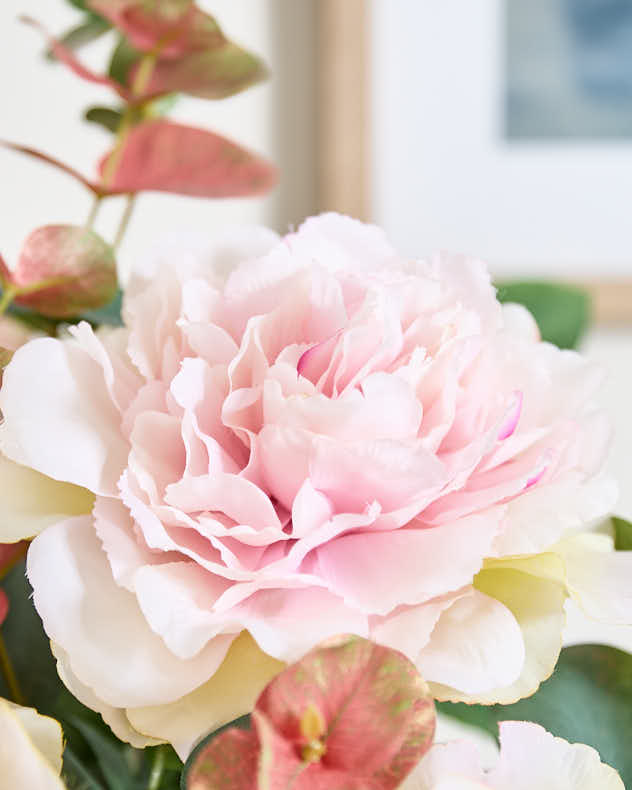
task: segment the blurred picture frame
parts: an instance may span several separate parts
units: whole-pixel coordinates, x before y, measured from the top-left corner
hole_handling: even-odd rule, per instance
[[[632,323],[632,236],[629,217],[632,204],[632,47],[621,46],[622,63],[610,57],[610,82],[595,88],[621,94],[610,98],[606,121],[591,113],[580,93],[579,110],[585,114],[572,120],[572,95],[565,106],[552,90],[551,57],[562,73],[570,68],[552,35],[548,55],[544,49],[532,51],[538,25],[552,25],[546,14],[558,14],[554,24],[576,25],[585,39],[591,17],[607,7],[612,30],[626,27],[629,10],[632,43],[632,0],[505,0],[480,0],[476,3],[446,0],[319,0],[317,5],[318,201],[321,209],[336,209],[378,222],[401,249],[416,255],[440,248],[456,249],[486,258],[499,278],[526,277],[570,280],[591,290],[597,322]],[[516,122],[516,87],[533,62],[545,61],[544,80],[530,74],[531,101],[540,106],[540,124],[531,129]],[[578,82],[595,81],[598,42],[592,41],[588,59],[579,54]],[[551,107],[559,107],[558,126],[551,126]],[[533,124],[534,108],[524,114]],[[586,46],[580,35],[575,46]],[[533,10],[524,20],[525,7]]]

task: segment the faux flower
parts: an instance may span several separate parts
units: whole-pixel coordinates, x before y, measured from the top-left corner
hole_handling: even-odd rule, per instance
[[[0,775],[3,787],[12,788],[33,788],[33,790],[64,790],[64,785],[59,777],[62,766],[63,738],[61,727],[54,719],[40,715],[34,709],[22,707],[0,698]]]
[[[433,746],[413,773],[403,783],[400,790],[533,790],[537,788],[561,790],[624,790],[623,782],[615,770],[602,762],[596,750],[584,744],[573,744],[552,735],[539,725],[527,722],[504,722],[500,724],[501,748],[498,763],[488,772],[481,767],[476,746],[467,740],[450,742]]]
[[[134,278],[125,295],[124,328],[96,335],[86,323],[71,329],[73,340],[39,339],[18,350],[7,368],[0,396],[0,447],[11,459],[96,495],[93,511],[49,526],[29,548],[28,570],[35,601],[67,685],[83,702],[101,713],[119,736],[137,743],[167,740],[184,756],[201,735],[249,710],[267,680],[328,636],[351,632],[399,650],[413,660],[439,699],[508,703],[533,692],[557,663],[567,596],[577,595],[589,613],[620,623],[632,620],[632,557],[614,552],[608,535],[575,533],[613,506],[613,485],[599,475],[610,433],[605,418],[592,404],[602,373],[579,355],[541,342],[530,314],[518,306],[501,307],[482,262],[444,254],[427,261],[402,258],[378,229],[338,215],[322,215],[282,239],[264,231],[218,240],[206,250],[167,247],[152,279]]]

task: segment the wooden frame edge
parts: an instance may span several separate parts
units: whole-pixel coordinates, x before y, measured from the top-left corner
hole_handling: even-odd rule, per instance
[[[369,82],[367,78],[370,56],[368,36],[369,4],[364,0],[316,0],[316,97],[317,105],[316,130],[317,134],[316,175],[317,207],[319,211],[333,210],[364,220],[368,219],[370,166],[368,152],[370,131],[369,118]]]
[[[609,278],[585,280],[573,283],[585,289],[589,294],[591,299],[592,317],[594,324],[601,326],[632,326],[632,277],[625,277],[621,278]]]

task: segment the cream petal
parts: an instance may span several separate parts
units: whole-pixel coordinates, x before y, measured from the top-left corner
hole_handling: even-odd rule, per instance
[[[456,740],[445,743],[434,744],[423,758],[417,767],[409,776],[401,786],[400,790],[486,790],[489,786],[484,783],[485,774],[481,765],[477,748],[473,740]]]
[[[160,637],[151,631],[133,595],[115,584],[109,564],[97,538],[91,517],[83,516],[58,523],[37,537],[29,549],[27,567],[29,579],[34,589],[34,600],[48,636],[68,654],[72,671],[83,684],[91,688],[98,697],[113,708],[170,702],[191,691],[211,677],[224,658],[228,644],[212,642],[191,661],[182,661],[170,652]]]
[[[0,430],[0,449],[9,457],[55,479],[85,487],[96,493],[115,494],[117,481],[126,463],[129,447],[120,434],[120,415],[105,387],[103,370],[89,355],[73,342],[46,338],[36,340],[19,349],[5,370],[0,395],[0,408],[5,418]]]
[[[498,561],[498,566],[480,571],[475,580],[476,588],[504,605],[513,615],[520,628],[525,650],[525,659],[519,678],[509,685],[499,686],[483,693],[471,694],[439,684],[430,684],[437,699],[487,704],[510,704],[535,692],[542,681],[549,677],[554,668],[561,649],[562,635],[565,620],[564,603],[567,597],[565,583],[560,579],[564,569],[559,558],[554,555],[541,555],[530,558],[515,558],[508,567],[502,567],[502,561]]]
[[[51,647],[53,654],[57,659],[57,671],[64,684],[81,703],[100,714],[104,722],[109,726],[116,737],[136,748],[143,748],[160,744],[164,741],[146,736],[137,732],[129,722],[124,709],[112,707],[98,698],[90,688],[81,683],[71,669],[67,654],[59,646],[52,642]]]
[[[63,747],[63,737],[60,724],[52,719],[40,716],[35,710],[19,708],[0,698],[0,730],[2,734],[0,741],[0,774],[3,786],[9,788],[31,788],[39,790],[64,790],[64,785],[59,777]]]
[[[91,512],[95,496],[90,491],[68,483],[61,483],[28,467],[17,464],[0,454],[0,543],[13,543],[25,538],[30,538],[38,534],[47,527],[65,518]]]
[[[525,647],[520,627],[512,613],[499,601],[472,588],[469,593],[460,597],[442,613],[426,647],[422,650],[417,660],[417,666],[423,677],[432,683],[457,688],[468,695],[485,694],[497,688],[511,685],[520,676],[525,660]]]
[[[168,705],[127,709],[127,716],[133,727],[140,732],[171,743],[181,759],[185,760],[197,742],[208,733],[237,718],[252,711],[257,698],[268,682],[284,668],[283,664],[262,652],[249,634],[243,633],[232,644],[223,662],[212,678],[192,692]]]

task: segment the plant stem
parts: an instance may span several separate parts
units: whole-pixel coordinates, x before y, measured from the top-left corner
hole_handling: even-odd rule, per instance
[[[128,104],[119,125],[113,150],[106,163],[102,178],[102,186],[105,188],[109,187],[119,165],[123,154],[126,141],[133,126],[134,105]],[[141,60],[132,86],[132,96],[136,98],[142,95],[148,83],[155,65],[158,55],[158,51],[146,53]]]
[[[91,229],[93,226],[99,211],[103,198],[104,197],[100,195],[96,195],[93,202],[91,209],[85,224],[85,229]]]
[[[0,297],[0,315],[4,314],[16,295],[16,289],[10,286],[6,286],[3,291]]]
[[[118,228],[113,246],[115,250],[119,247],[123,239],[127,229],[135,207],[136,193],[130,193],[127,197],[127,203]]]
[[[23,706],[25,701],[7,649],[2,633],[0,631],[0,670],[11,695],[12,701]]]
[[[161,781],[165,766],[165,752],[163,747],[157,747],[154,756],[149,779],[148,790],[158,790]]]

